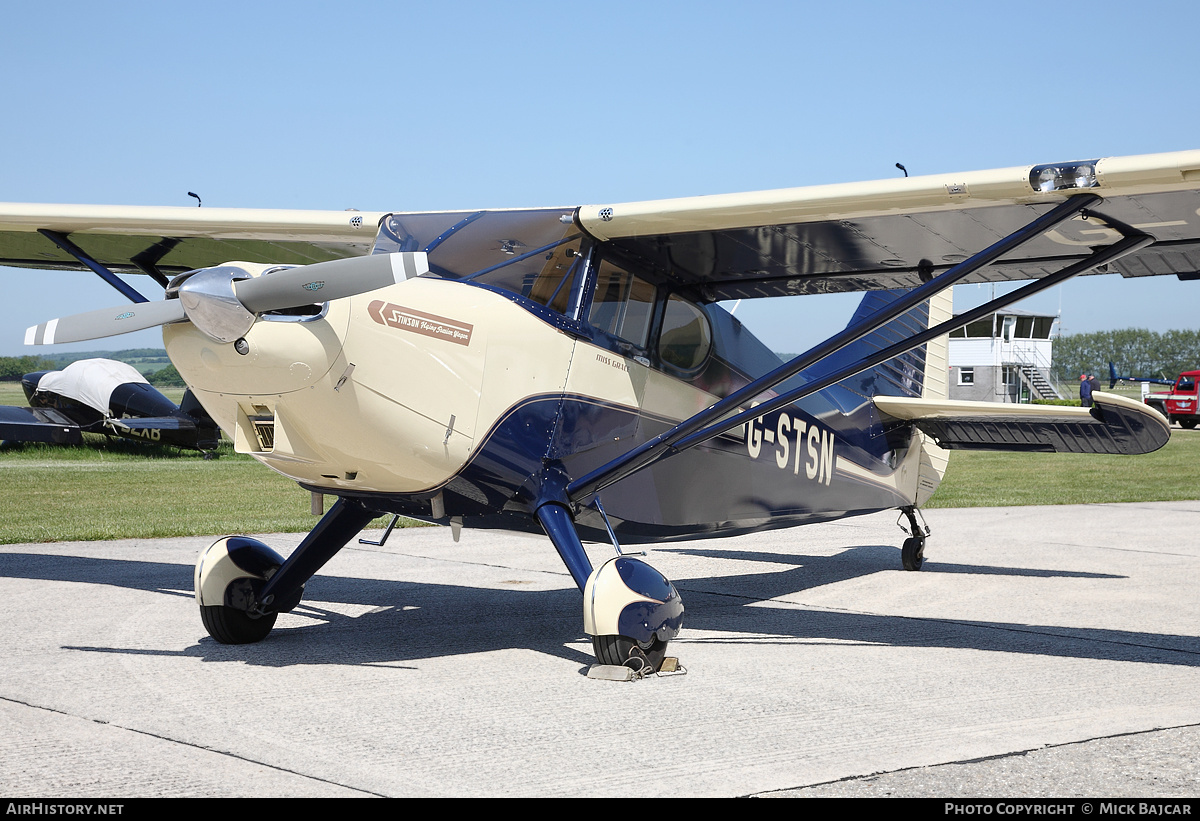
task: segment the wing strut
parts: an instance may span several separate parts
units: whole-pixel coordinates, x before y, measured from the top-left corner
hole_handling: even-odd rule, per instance
[[[568,485],[567,496],[577,503],[629,475],[660,460],[743,424],[745,420],[798,400],[974,320],[976,314],[984,315],[1099,265],[1129,253],[1154,241],[1152,237],[1140,235],[1122,240],[1057,273],[1034,282],[979,309],[930,329],[821,379],[747,411],[738,407],[847,346],[970,274],[1102,200],[1099,196],[1088,194],[1072,197],[1017,231],[853,325],[662,434]]]
[[[931,340],[1098,266],[1111,262],[1154,242],[1154,238],[1147,235],[1127,237],[1056,273],[1034,281],[1015,291],[914,335],[825,377],[771,399],[754,407],[711,425],[678,441],[675,446],[676,451],[686,449],[743,424],[748,418],[760,416],[829,387],[862,371],[887,361]]]
[[[72,256],[103,279],[114,288],[135,303],[146,303],[148,299],[122,280],[118,276],[94,259],[70,240],[67,236],[48,229],[38,229],[38,232],[53,242],[62,250]]]

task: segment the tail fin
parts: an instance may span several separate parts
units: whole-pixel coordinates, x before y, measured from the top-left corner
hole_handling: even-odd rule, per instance
[[[948,334],[936,338],[926,345],[924,389],[922,399],[948,399],[949,395]],[[931,327],[951,319],[953,314],[953,301],[950,289],[946,289],[929,300],[927,327]]]
[[[840,397],[836,391],[829,396],[835,401],[848,400],[847,409],[861,402],[861,397],[892,396],[936,401],[948,399],[948,335],[944,335],[842,382],[839,387],[851,392]],[[837,355],[814,370],[824,372],[861,358],[952,318],[952,293],[947,289],[848,346]],[[948,451],[937,446],[932,439],[914,428],[912,446],[919,454],[913,452],[911,458],[918,459],[915,484],[906,485],[915,505],[926,502],[939,485],[948,464]],[[850,323],[854,324],[905,295],[907,290],[866,292]],[[816,378],[821,374],[813,373],[810,378]]]
[[[1115,369],[1114,363],[1110,361],[1108,364],[1109,368],[1109,379],[1110,377],[1109,387],[1110,391],[1112,390],[1119,378]]]
[[[839,384],[861,396],[871,397],[878,395],[918,398],[946,398],[948,394],[948,355],[947,338],[943,336],[852,377]],[[806,377],[813,379],[910,337],[950,318],[952,314],[952,298],[950,293],[942,292],[873,331],[815,367],[805,372]],[[866,292],[849,324],[854,325],[907,294],[907,290]]]
[[[922,505],[933,495],[942,480],[948,465],[949,451],[936,445],[933,439],[920,431],[914,431],[914,436],[919,437],[921,454],[919,463],[915,504]],[[928,400],[948,400],[949,389],[948,342],[949,334],[935,338],[926,345],[924,390],[921,398]],[[929,300],[928,306],[928,328],[950,319],[953,314],[953,304],[951,289],[946,289]]]

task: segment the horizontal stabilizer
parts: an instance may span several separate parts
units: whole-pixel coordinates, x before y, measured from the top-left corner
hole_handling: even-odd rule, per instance
[[[52,409],[39,409],[5,406],[0,406],[0,441],[40,442],[58,444],[82,444],[81,428],[71,420]]]
[[[1094,408],[1063,406],[917,399],[877,396],[874,401],[878,411],[890,417],[911,423],[945,449],[1110,454],[1140,454],[1152,452],[1164,446],[1170,437],[1169,423],[1160,413],[1142,403],[1112,394],[1098,392],[1093,394]]]

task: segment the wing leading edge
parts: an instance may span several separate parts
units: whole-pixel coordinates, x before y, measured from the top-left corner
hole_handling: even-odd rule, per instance
[[[1094,271],[1131,277],[1174,274],[1182,279],[1200,278],[1200,150],[726,195],[587,206],[574,209],[574,224],[609,248],[676,288],[686,289],[703,301],[915,287],[1035,220],[1071,196],[1087,193],[1103,198],[1093,208],[962,280],[972,282],[1038,279],[1134,233],[1152,236],[1153,244]],[[571,209],[518,209],[472,212],[375,212],[21,204],[0,204],[0,266],[81,269],[81,261],[52,240],[65,237],[109,270],[167,275],[232,261],[303,265],[382,251],[435,250],[436,274],[463,277],[510,258],[512,250],[540,249],[572,221]],[[472,251],[461,259],[464,241]]]
[[[1092,394],[1095,405],[1092,409],[1064,406],[921,399],[876,396],[873,401],[878,410],[895,422],[914,425],[944,449],[1047,452],[1132,455],[1152,452],[1164,446],[1170,437],[1169,423],[1161,414],[1146,405],[1121,396],[1099,392]]]
[[[253,262],[299,265],[370,254],[383,212],[274,210],[254,209],[0,203],[0,265],[28,268],[73,269],[83,268],[78,259],[55,244],[45,232],[67,237],[86,254],[110,270],[125,273],[178,273],[234,260]]]

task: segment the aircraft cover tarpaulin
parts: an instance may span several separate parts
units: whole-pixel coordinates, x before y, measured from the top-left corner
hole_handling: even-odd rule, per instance
[[[130,383],[148,383],[141,373],[129,364],[105,359],[90,359],[75,361],[60,371],[53,371],[44,375],[38,384],[38,390],[52,392],[79,401],[96,410],[107,415],[109,411],[111,394],[116,387]]]

